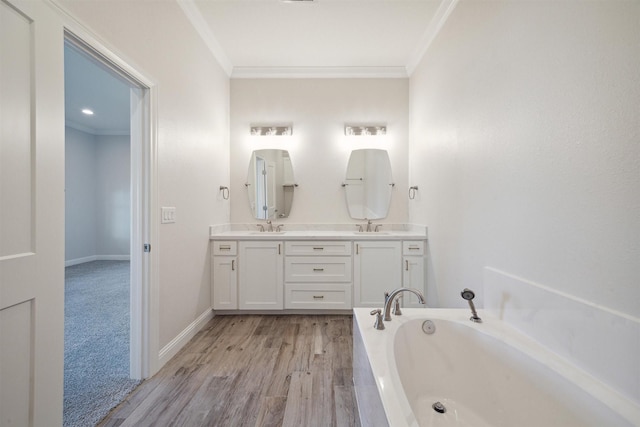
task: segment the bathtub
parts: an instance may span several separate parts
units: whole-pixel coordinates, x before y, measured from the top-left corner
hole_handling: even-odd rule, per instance
[[[469,321],[470,311],[457,309],[404,309],[403,314],[385,323],[386,329],[381,331],[373,329],[374,318],[370,314],[371,309],[355,308],[354,313],[354,384],[359,412],[363,427],[389,426],[393,427],[414,426],[505,427],[640,426],[640,409],[634,403],[498,320],[485,313],[479,313],[484,320],[480,325]],[[435,326],[435,332],[430,335],[423,332],[422,324],[428,318]],[[439,401],[447,410],[443,413],[437,412],[432,406]]]

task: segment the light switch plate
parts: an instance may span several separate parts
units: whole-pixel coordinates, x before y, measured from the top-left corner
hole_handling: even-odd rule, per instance
[[[166,223],[175,223],[176,221],[176,208],[174,207],[162,207],[161,210],[161,223],[165,224]]]

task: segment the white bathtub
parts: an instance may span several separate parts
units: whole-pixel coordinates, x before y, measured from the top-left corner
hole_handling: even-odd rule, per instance
[[[354,313],[354,382],[362,426],[444,426],[503,427],[640,426],[640,409],[635,404],[498,320],[485,313],[480,313],[484,321],[481,325],[470,322],[468,310],[439,309],[404,309],[404,315],[385,323],[386,329],[381,331],[373,329],[374,318],[369,313],[371,309],[355,308]],[[429,336],[421,330],[424,319],[431,319],[436,327],[435,333]],[[447,408],[444,414],[436,412],[431,405],[439,401]]]

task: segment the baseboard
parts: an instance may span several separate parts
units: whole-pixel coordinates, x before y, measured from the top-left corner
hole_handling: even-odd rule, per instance
[[[158,358],[159,360],[159,367],[163,366],[185,346],[206,324],[213,316],[213,310],[208,309],[203,313],[186,328],[164,347],[160,350]]]
[[[95,261],[97,260],[97,256],[93,256],[85,257],[68,260],[65,261],[65,267],[67,267],[84,263]]]
[[[120,261],[130,261],[130,255],[94,255],[91,256],[73,259],[65,261],[65,267],[67,267],[80,264],[99,260]]]

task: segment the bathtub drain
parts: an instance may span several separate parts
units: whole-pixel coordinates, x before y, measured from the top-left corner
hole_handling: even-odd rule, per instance
[[[438,401],[433,404],[432,407],[436,412],[440,413],[444,413],[446,412],[446,408],[442,403]]]

